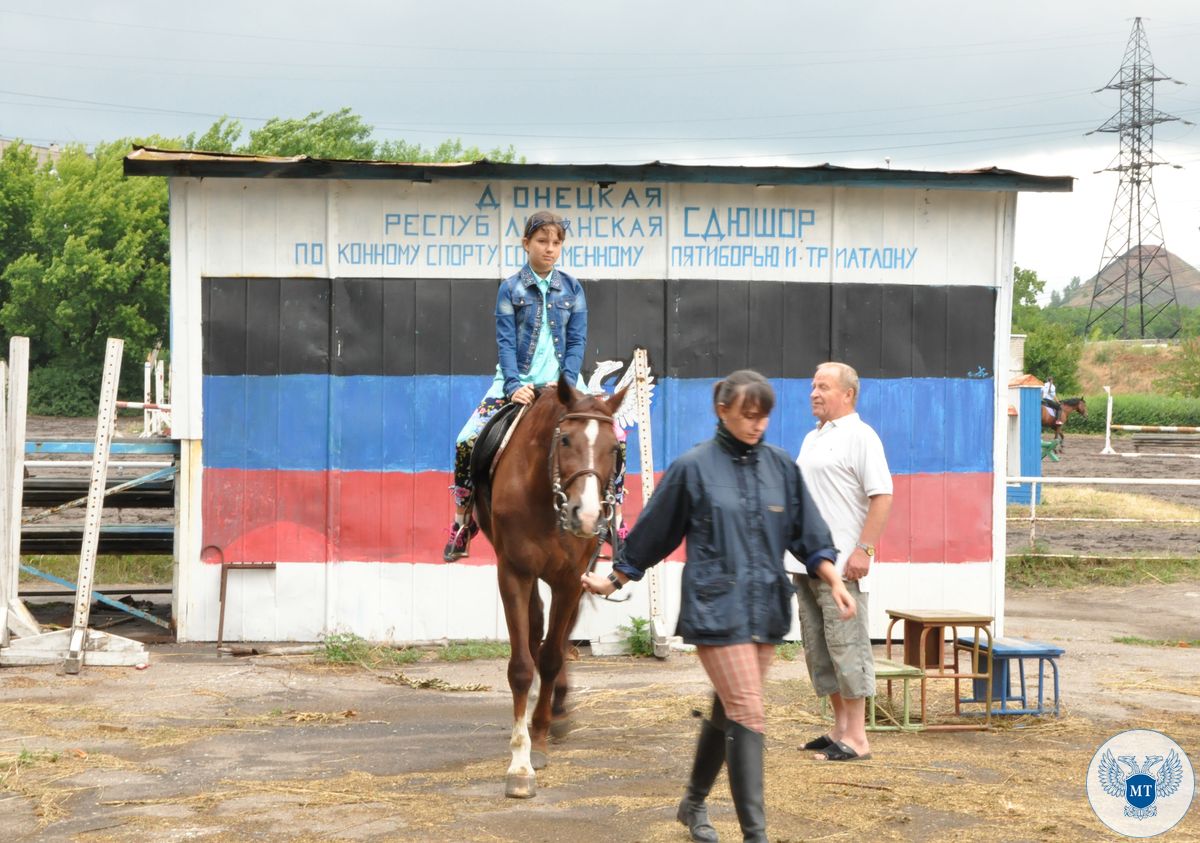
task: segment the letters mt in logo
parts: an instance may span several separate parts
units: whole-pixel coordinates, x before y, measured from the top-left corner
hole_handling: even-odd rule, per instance
[[[1087,770],[1085,787],[1090,804],[1098,819],[1111,830],[1128,837],[1143,838],[1160,835],[1176,826],[1189,811],[1196,789],[1195,771],[1185,750],[1169,736],[1152,729],[1133,729],[1113,735],[1097,749]]]
[[[1157,816],[1157,808],[1154,803],[1160,796],[1164,799],[1171,797],[1177,792],[1183,779],[1182,763],[1178,754],[1172,749],[1164,763],[1162,755],[1146,756],[1142,765],[1137,764],[1136,756],[1124,755],[1114,759],[1111,750],[1106,750],[1100,761],[1098,774],[1103,791],[1111,796],[1125,799],[1124,816],[1140,819]],[[1131,771],[1127,774],[1120,768],[1119,763],[1127,765]],[[1153,767],[1163,761],[1157,772],[1152,772]]]

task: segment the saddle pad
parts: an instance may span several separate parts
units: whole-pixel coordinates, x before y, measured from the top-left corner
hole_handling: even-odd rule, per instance
[[[491,466],[501,443],[518,414],[521,404],[509,403],[499,409],[487,423],[477,438],[471,454],[470,473],[473,489],[473,495],[477,500],[481,495],[490,502]]]

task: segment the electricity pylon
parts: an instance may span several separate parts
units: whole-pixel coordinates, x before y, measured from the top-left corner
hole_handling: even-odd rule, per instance
[[[1153,147],[1154,126],[1180,118],[1155,110],[1153,100],[1155,82],[1174,81],[1154,68],[1141,17],[1136,17],[1121,68],[1106,86],[1096,91],[1115,90],[1120,93],[1120,110],[1094,132],[1118,133],[1121,146],[1117,157],[1105,171],[1118,172],[1120,179],[1099,268],[1095,280],[1085,333],[1112,311],[1120,308],[1121,318],[1120,336],[1129,338],[1131,308],[1136,310],[1137,335],[1144,338],[1148,327],[1167,309],[1174,306],[1178,322],[1179,309],[1152,183],[1152,168],[1168,163],[1155,158]]]

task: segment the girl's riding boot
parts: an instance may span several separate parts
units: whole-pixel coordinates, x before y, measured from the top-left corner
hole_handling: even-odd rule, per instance
[[[733,720],[729,720],[726,730],[726,759],[731,792],[745,843],[767,843],[763,783],[763,759],[764,735],[749,729]]]
[[[712,718],[702,722],[690,779],[677,811],[677,819],[689,829],[691,840],[695,843],[717,843],[718,836],[708,817],[706,799],[725,759],[725,728],[726,720],[722,703],[718,697],[714,695]]]

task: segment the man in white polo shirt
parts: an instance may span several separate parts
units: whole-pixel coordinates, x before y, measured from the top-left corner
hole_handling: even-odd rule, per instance
[[[865,728],[865,698],[875,694],[875,680],[867,609],[868,577],[878,541],[890,514],[893,486],[882,443],[875,431],[861,420],[855,408],[859,393],[859,380],[854,368],[834,361],[817,367],[810,397],[818,427],[805,436],[798,459],[805,484],[829,527],[839,554],[836,567],[859,606],[855,617],[843,622],[826,583],[804,576],[796,576],[805,656],[813,686],[818,696],[830,696],[835,722],[830,732],[808,742],[804,748],[818,751],[818,760],[845,761],[869,758],[870,748]]]

